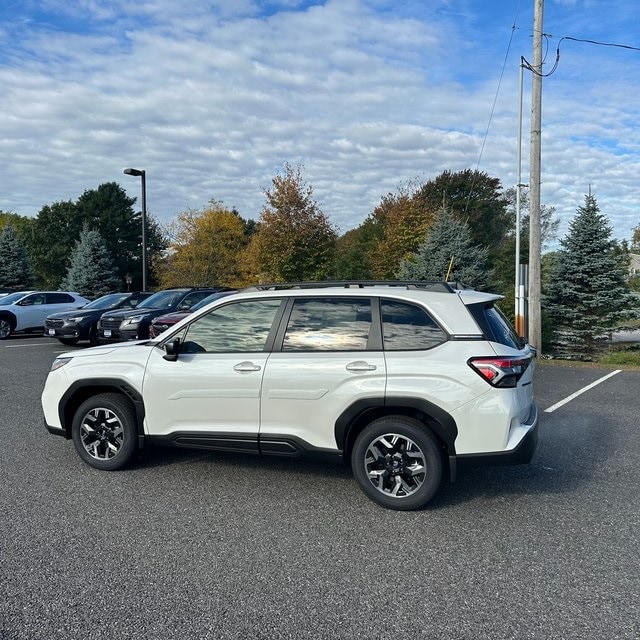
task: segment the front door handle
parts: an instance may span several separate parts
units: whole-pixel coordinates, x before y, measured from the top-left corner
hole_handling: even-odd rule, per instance
[[[370,364],[365,361],[356,361],[350,363],[346,365],[346,369],[351,372],[362,372],[373,371],[378,368],[374,365]]]
[[[261,370],[261,366],[257,365],[252,362],[248,361],[244,361],[239,363],[232,368],[238,372],[255,372]]]

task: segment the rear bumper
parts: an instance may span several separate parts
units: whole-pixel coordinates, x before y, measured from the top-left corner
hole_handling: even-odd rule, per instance
[[[456,458],[458,467],[471,466],[498,465],[513,465],[529,463],[533,457],[538,443],[538,410],[536,405],[532,404],[531,410],[525,424],[521,425],[518,433],[514,434],[507,449],[493,452],[466,454],[457,455]]]

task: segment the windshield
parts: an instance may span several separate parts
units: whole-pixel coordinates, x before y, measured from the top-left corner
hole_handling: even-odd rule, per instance
[[[190,311],[196,311],[210,303],[220,298],[231,294],[236,292],[234,291],[225,291],[223,292],[218,292],[211,294],[200,301],[191,307]]]
[[[116,307],[130,295],[128,294],[107,294],[85,305],[82,309],[112,309]]]
[[[0,305],[6,305],[11,304],[22,298],[30,292],[22,292],[12,293],[0,298]]]
[[[186,291],[180,290],[182,291],[164,291],[158,292],[146,299],[137,306],[136,309],[159,309],[173,307],[184,295]]]

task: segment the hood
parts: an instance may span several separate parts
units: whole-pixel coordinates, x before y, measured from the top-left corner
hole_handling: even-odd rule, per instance
[[[122,320],[129,317],[140,315],[152,315],[156,316],[160,314],[165,313],[169,310],[166,309],[142,308],[138,309],[127,309],[102,312],[102,317],[107,318],[119,319]]]
[[[143,348],[151,342],[148,340],[136,340],[109,344],[99,345],[78,350],[62,353],[56,356],[59,358],[71,358],[75,359],[85,357],[118,353],[122,353],[122,349],[138,349]]]
[[[159,316],[154,319],[154,323],[158,323],[160,324],[165,323],[170,324],[174,324],[181,320],[192,313],[191,311],[184,311],[180,312],[177,312],[166,314]]]
[[[80,309],[75,310],[71,310],[62,312],[58,312],[54,313],[48,315],[47,318],[54,319],[65,319],[71,317],[87,317],[93,315],[101,315],[105,313],[105,310],[101,309],[90,309],[86,310]]]

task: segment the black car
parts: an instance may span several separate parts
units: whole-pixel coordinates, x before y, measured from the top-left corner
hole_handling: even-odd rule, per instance
[[[183,288],[169,289],[157,292],[145,300],[135,310],[110,311],[103,314],[98,325],[98,343],[123,341],[149,338],[149,326],[154,318],[171,312],[188,310],[195,304],[210,294],[223,290],[219,287],[210,288]]]
[[[123,293],[114,293],[105,295],[89,303],[77,310],[54,313],[47,316],[45,323],[45,335],[57,338],[62,344],[73,345],[82,340],[87,340],[93,345],[97,343],[97,323],[106,310],[132,309],[145,299],[152,295],[150,292],[125,292]]]

